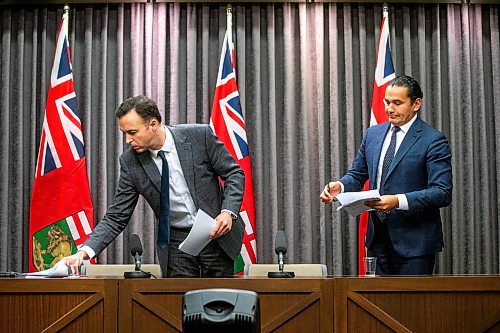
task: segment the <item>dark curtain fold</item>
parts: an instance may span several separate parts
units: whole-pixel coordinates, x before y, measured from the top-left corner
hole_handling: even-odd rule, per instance
[[[311,4],[238,4],[233,7],[233,38],[236,45],[237,75],[252,161],[257,221],[257,248],[259,262],[274,262],[274,235],[277,229],[285,229],[289,246],[287,262],[318,262],[327,264],[331,274],[357,274],[357,220],[319,202],[318,194],[326,182],[341,177],[350,166],[369,120],[377,44],[382,12],[380,4]],[[499,273],[499,209],[500,121],[495,120],[500,112],[500,66],[499,5],[392,4],[390,8],[391,47],[396,73],[412,75],[422,84],[425,103],[420,117],[447,134],[453,153],[453,203],[442,211],[445,241],[444,252],[438,256],[436,273],[457,274]],[[83,126],[88,170],[96,221],[103,216],[113,197],[119,173],[118,158],[125,146],[114,116],[114,110],[121,101],[132,95],[145,94],[157,100],[166,123],[208,123],[226,22],[225,4],[163,4],[75,5],[70,10],[70,40],[76,93]],[[49,78],[55,50],[55,39],[63,7],[4,7],[0,8],[1,38],[0,139],[3,145],[0,171],[0,270],[27,271],[29,206]],[[128,250],[128,236],[136,232],[143,240],[145,261],[155,262],[155,216],[144,201],[140,200],[129,226],[99,257],[100,263],[132,262]]]

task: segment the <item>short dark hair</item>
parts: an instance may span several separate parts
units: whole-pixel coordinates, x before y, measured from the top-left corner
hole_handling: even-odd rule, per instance
[[[415,79],[409,76],[398,76],[389,83],[389,87],[390,86],[406,87],[408,91],[408,95],[410,98],[413,103],[417,98],[423,99],[423,93],[419,84]]]
[[[153,118],[157,119],[161,124],[161,116],[157,104],[151,99],[145,96],[137,96],[131,97],[127,99],[116,109],[115,114],[117,118],[120,118],[127,114],[130,110],[135,110],[140,117],[145,121],[148,121]]]

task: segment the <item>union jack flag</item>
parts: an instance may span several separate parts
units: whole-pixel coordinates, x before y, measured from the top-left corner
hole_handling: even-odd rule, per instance
[[[46,269],[52,266],[63,257],[75,253],[80,245],[87,239],[93,228],[93,211],[87,175],[82,126],[79,115],[73,81],[71,58],[68,36],[68,11],[66,7],[57,36],[55,56],[51,73],[38,157],[31,201],[30,214],[30,248],[29,267],[30,271]]]
[[[84,148],[82,128],[78,113],[76,101],[76,94],[73,92],[54,101],[48,101],[47,104],[53,103],[57,111],[57,115],[49,115],[46,111],[46,117],[44,120],[42,131],[39,157],[36,172],[36,177],[41,176],[58,168],[62,167],[62,163],[67,159],[71,162],[76,161],[84,157]],[[57,147],[60,146],[63,152],[68,152],[69,147],[70,156],[62,155],[60,158]],[[73,85],[72,77],[60,83],[62,85]],[[54,134],[56,142],[50,128],[55,129]],[[62,138],[61,135],[65,135],[63,140],[56,140]],[[55,116],[54,119],[47,120],[52,117]],[[50,127],[48,121],[52,121]],[[49,98],[53,97],[49,93]],[[68,88],[63,86],[62,88]]]
[[[241,253],[235,262],[235,273],[241,273],[244,268],[244,264],[256,263],[255,214],[253,185],[251,167],[245,124],[236,82],[235,57],[234,45],[232,41],[232,18],[231,9],[227,10],[227,27],[223,43],[215,93],[211,117],[210,124],[214,132],[239,164],[245,174],[245,191],[241,208],[240,214],[245,224],[245,233]]]
[[[392,61],[389,39],[389,30],[388,7],[384,6],[378,46],[375,74],[375,79],[373,91],[370,124],[371,127],[389,120],[385,111],[385,106],[384,102],[385,92],[388,85],[395,77],[394,67]],[[368,223],[368,212],[365,212],[360,215],[358,244],[359,272],[360,275],[364,275],[365,271],[363,257],[366,256],[365,239]],[[365,191],[369,189],[369,181],[367,181],[364,187]]]

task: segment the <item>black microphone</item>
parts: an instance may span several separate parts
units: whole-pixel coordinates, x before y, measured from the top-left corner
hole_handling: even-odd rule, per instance
[[[279,264],[279,271],[283,271],[284,267],[284,255],[285,255],[287,251],[286,244],[286,238],[285,234],[283,230],[278,230],[275,237],[275,252],[278,256]]]
[[[275,252],[278,256],[279,270],[278,272],[268,272],[268,278],[291,278],[295,277],[294,272],[284,272],[284,256],[287,251],[286,238],[285,234],[283,230],[278,230],[275,237]]]
[[[141,258],[143,251],[143,249],[142,244],[138,235],[136,234],[132,234],[129,240],[129,247],[131,255],[134,257],[135,261],[135,269],[136,271],[140,271],[141,263]]]
[[[150,278],[152,275],[141,270],[141,257],[143,250],[142,244],[138,235],[133,233],[129,239],[129,247],[131,255],[134,257],[135,265],[135,271],[131,272],[125,272],[124,275],[125,278]]]

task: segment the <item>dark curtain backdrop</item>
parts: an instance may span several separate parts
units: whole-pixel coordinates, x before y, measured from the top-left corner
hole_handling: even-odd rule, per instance
[[[279,229],[285,229],[289,246],[286,261],[298,263],[325,263],[332,274],[357,274],[357,220],[320,203],[318,196],[325,183],[343,175],[350,165],[369,121],[377,42],[382,13],[382,4],[339,4],[318,3],[314,4],[234,4],[233,25],[236,48],[238,81],[252,159],[257,221],[258,262],[274,262],[274,234]],[[410,74],[421,82],[425,94],[421,117],[447,134],[453,151],[454,192],[451,206],[442,210],[445,240],[444,252],[438,256],[436,272],[450,274],[499,273],[499,242],[500,92],[499,5],[394,4],[390,6],[390,24],[393,59],[397,74]],[[226,20],[225,4],[180,4],[80,5],[70,8],[70,30],[75,86],[83,126],[88,170],[96,222],[103,216],[113,196],[119,172],[118,157],[125,147],[113,111],[122,100],[132,95],[145,94],[157,100],[167,123],[208,123]],[[0,163],[0,270],[27,271],[29,206],[57,29],[62,16],[62,7],[4,7],[0,9],[1,39],[0,137],[2,156]],[[127,247],[129,234],[138,233],[143,240],[146,262],[155,262],[154,216],[148,205],[140,201],[129,227],[98,257],[101,263],[132,262]]]

